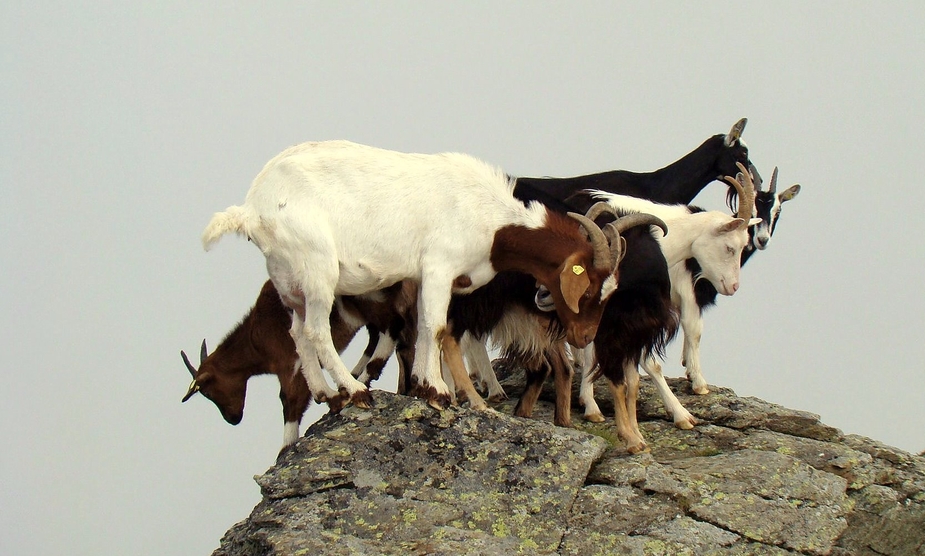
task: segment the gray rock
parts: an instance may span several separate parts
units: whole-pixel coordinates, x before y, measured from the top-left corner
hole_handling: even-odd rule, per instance
[[[590,469],[608,445],[594,436],[532,420],[515,419],[497,413],[455,409],[437,412],[419,400],[378,391],[374,409],[347,408],[341,415],[324,417],[265,474],[256,479],[265,497],[246,524],[227,536],[217,554],[245,554],[255,543],[266,547],[265,554],[294,554],[296,547],[322,553],[366,554],[555,553],[564,533],[566,514]]]
[[[626,453],[611,421],[597,424],[583,422],[580,412],[573,413],[574,430],[552,427],[552,389],[546,388],[532,419],[511,418],[514,399],[496,405],[497,413],[454,408],[438,413],[419,400],[376,391],[374,409],[349,408],[320,420],[266,473],[256,478],[264,497],[249,517],[226,532],[215,556],[323,554],[518,554],[759,555],[925,555],[925,459],[825,425],[812,413],[791,410],[753,398],[739,398],[729,389],[712,387],[708,396],[693,396],[685,380],[668,380],[680,399],[702,423],[690,431],[677,430],[667,418],[649,381],[644,378],[639,409],[641,430],[652,451],[633,456]],[[521,374],[512,368],[502,383],[516,397]],[[612,414],[607,388],[598,389],[601,409]]]

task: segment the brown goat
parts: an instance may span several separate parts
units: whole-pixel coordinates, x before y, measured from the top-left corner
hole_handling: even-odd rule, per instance
[[[297,441],[300,421],[313,398],[300,368],[295,346],[290,334],[291,313],[283,304],[272,282],[268,280],[264,285],[252,309],[210,355],[203,340],[201,348],[199,369],[194,368],[182,350],[180,354],[194,379],[182,401],[188,401],[197,391],[212,401],[229,424],[236,425],[242,420],[248,379],[259,374],[276,374],[280,383],[280,397],[283,408],[284,428],[283,449]],[[338,299],[330,318],[336,348],[340,353],[347,347],[361,326],[368,325],[371,346],[398,339],[402,348],[398,351],[400,364],[410,369],[411,348],[401,343],[398,331],[406,328],[404,319],[412,312],[417,287],[410,283],[400,283],[366,296],[343,296]],[[357,367],[364,370],[367,383],[378,378],[391,351],[383,358],[374,357],[369,346],[366,351],[370,355]],[[343,395],[327,400],[331,411],[341,411],[347,400]]]

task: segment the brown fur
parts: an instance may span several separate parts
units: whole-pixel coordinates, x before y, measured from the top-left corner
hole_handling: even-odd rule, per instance
[[[245,402],[247,381],[252,375],[274,374],[279,378],[284,421],[299,423],[312,398],[303,374],[296,369],[297,355],[289,330],[291,326],[291,313],[283,304],[272,282],[267,281],[263,286],[254,306],[212,353],[202,360],[194,378],[200,392],[214,403],[228,423],[235,425],[242,421]],[[413,314],[417,288],[411,283],[399,283],[372,296],[341,298],[341,306],[355,317],[353,321],[367,322],[377,336],[379,329],[388,330],[405,327],[405,319],[414,322]],[[336,310],[331,313],[332,334],[338,351],[343,351],[359,330]],[[361,406],[370,406],[373,402],[369,396],[349,400],[341,395],[327,401],[332,412],[337,412],[351,401]],[[370,361],[378,376],[384,361]],[[403,358],[408,359],[406,347]]]
[[[552,211],[547,211],[547,223],[543,228],[531,229],[520,226],[505,226],[496,233],[491,254],[491,263],[497,271],[512,270],[528,273],[549,290],[553,297],[559,317],[565,329],[569,342],[580,348],[593,341],[604,307],[600,302],[601,283],[612,273],[617,273],[608,265],[604,268],[594,266],[592,246],[581,231],[578,223],[572,219]],[[587,280],[588,285],[583,295],[577,299],[578,312],[567,309],[568,303],[563,292],[572,289],[567,285],[563,288],[562,277],[571,273],[570,268],[577,264],[586,270],[581,280]]]

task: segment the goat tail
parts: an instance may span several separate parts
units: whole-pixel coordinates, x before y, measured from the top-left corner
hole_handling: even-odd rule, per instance
[[[250,236],[248,223],[249,220],[242,206],[231,206],[223,212],[215,213],[202,234],[202,240],[203,246],[206,251],[210,250],[219,239],[226,234],[232,232],[242,235]]]

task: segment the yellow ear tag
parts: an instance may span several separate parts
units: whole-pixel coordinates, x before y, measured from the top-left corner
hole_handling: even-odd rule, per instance
[[[572,271],[576,276],[580,275],[585,272],[585,270],[582,266],[578,265],[574,265],[573,264]]]

